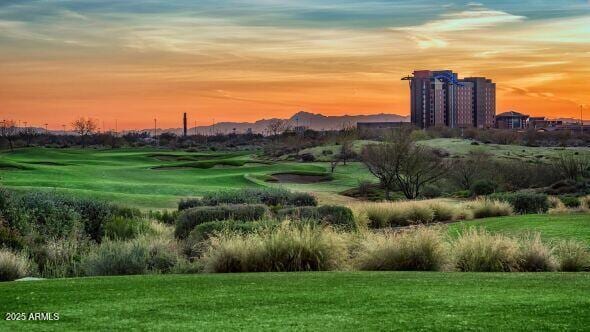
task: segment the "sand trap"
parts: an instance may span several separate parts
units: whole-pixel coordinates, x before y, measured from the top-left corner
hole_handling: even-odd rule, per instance
[[[326,175],[309,175],[290,173],[278,173],[276,174],[272,174],[273,180],[275,180],[271,182],[287,183],[308,184],[314,183],[332,181],[331,177]]]

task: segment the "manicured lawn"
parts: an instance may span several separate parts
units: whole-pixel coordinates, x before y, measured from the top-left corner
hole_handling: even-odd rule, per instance
[[[265,186],[283,186],[297,190],[318,192],[321,199],[328,201],[342,199],[336,193],[357,185],[359,179],[367,177],[369,173],[358,163],[337,170],[333,181],[302,185],[288,184],[273,184],[258,180],[258,177],[280,172],[326,172],[327,167],[325,163],[304,164],[293,162],[280,162],[276,163],[260,162],[252,152],[218,152],[196,153],[149,149],[117,149],[113,150],[28,148],[11,152],[0,152],[0,185],[25,191],[36,190],[54,190],[81,196],[110,200],[147,209],[173,208],[179,199],[188,196],[200,196],[207,192]]]
[[[77,330],[247,330],[406,330],[584,330],[590,325],[590,274],[586,273],[430,273],[408,272],[327,272],[323,273],[280,273],[213,275],[163,275],[69,279],[23,282],[0,283],[0,312],[58,312],[60,321],[0,321],[0,330],[39,330],[48,331]]]
[[[454,234],[461,231],[467,227],[481,227],[493,232],[498,232],[515,235],[521,235],[530,232],[540,232],[543,238],[549,240],[574,239],[586,242],[590,244],[590,214],[564,214],[562,215],[529,215],[489,218],[464,222],[456,223],[449,225],[449,233]]]

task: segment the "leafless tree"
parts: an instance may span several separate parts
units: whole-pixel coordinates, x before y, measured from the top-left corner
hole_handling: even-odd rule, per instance
[[[1,123],[0,132],[1,136],[5,138],[8,141],[10,149],[12,152],[14,150],[13,143],[14,136],[17,134],[18,129],[14,120],[3,120]]]
[[[586,175],[587,172],[590,172],[590,160],[585,156],[580,155],[576,155],[571,152],[562,152],[559,156],[554,163],[555,170],[560,173],[564,178],[573,180],[577,180],[582,177]]]
[[[267,128],[268,133],[276,137],[277,136],[288,130],[290,127],[290,123],[288,120],[278,119],[273,119],[268,123]]]
[[[488,165],[490,164],[491,156],[490,154],[483,151],[472,151],[466,157],[453,160],[449,168],[448,178],[458,187],[465,190],[469,190],[475,181],[486,177]]]
[[[425,146],[416,144],[412,139],[410,130],[397,129],[382,143],[369,145],[364,148],[362,155],[363,161],[371,173],[379,179],[386,192],[386,198],[389,198],[389,192],[396,185],[408,199],[416,199],[420,194],[421,190],[426,184],[431,183],[437,180],[445,174],[448,168],[446,162],[441,156]]]
[[[85,147],[86,137],[94,133],[98,127],[98,125],[96,121],[90,118],[85,118],[81,117],[73,122],[72,125],[74,131],[81,136],[81,141],[83,149]]]

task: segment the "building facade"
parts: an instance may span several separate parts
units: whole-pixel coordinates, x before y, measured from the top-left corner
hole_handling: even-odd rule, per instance
[[[401,79],[410,81],[411,115],[411,122],[416,126],[422,128],[437,126],[445,126],[453,128],[464,128],[468,127],[489,128],[494,126],[496,106],[495,85],[492,81],[483,77],[471,77],[459,79],[458,74],[448,70],[434,71],[426,70],[414,71],[413,75]]]
[[[496,115],[496,128],[503,129],[523,129],[527,128],[529,116],[515,111],[509,111]]]

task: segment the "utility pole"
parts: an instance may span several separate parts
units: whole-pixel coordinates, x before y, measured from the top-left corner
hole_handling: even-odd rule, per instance
[[[66,126],[64,123],[62,126],[63,132],[64,137],[66,134]]]
[[[185,113],[187,112],[183,113],[183,137],[187,138],[187,113]]]
[[[584,132],[584,116],[583,118],[582,114],[584,107],[584,105],[580,105],[580,134],[581,136]]]
[[[197,122],[195,119],[194,124],[194,135],[197,136]]]
[[[43,124],[45,125],[45,134],[48,135],[48,124],[47,123]]]
[[[118,121],[119,120],[115,119],[115,137],[117,137],[118,133]]]

